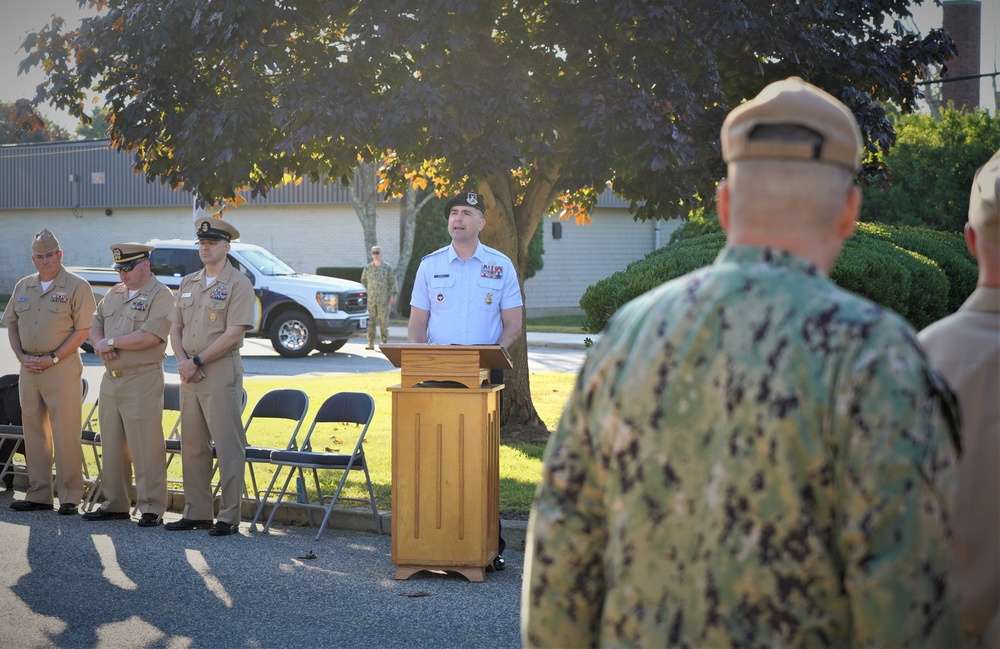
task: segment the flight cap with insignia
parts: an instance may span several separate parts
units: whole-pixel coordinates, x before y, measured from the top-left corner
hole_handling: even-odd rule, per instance
[[[43,254],[60,249],[59,243],[55,236],[47,229],[43,229],[34,236],[31,247],[33,253]]]
[[[117,243],[110,246],[114,261],[113,267],[116,270],[134,265],[134,263],[150,257],[150,252],[156,249],[152,246],[135,243]]]
[[[968,219],[977,235],[995,244],[1000,244],[1000,149],[975,174],[971,189]]]
[[[483,201],[481,195],[475,192],[462,192],[452,198],[445,204],[444,211],[445,219],[449,218],[451,209],[456,206],[467,206],[475,208],[484,214],[486,209]]]
[[[201,217],[195,223],[196,231],[196,235],[199,240],[207,239],[212,240],[221,240],[229,242],[235,239],[239,238],[239,231],[232,225],[218,217]]]
[[[767,85],[756,97],[733,109],[726,118],[721,130],[722,157],[727,163],[749,159],[770,159],[812,161],[834,165],[856,174],[860,168],[862,143],[861,131],[853,114],[840,100],[796,76]],[[755,131],[763,126],[793,126],[810,131],[819,137],[819,142],[789,141],[755,136]]]

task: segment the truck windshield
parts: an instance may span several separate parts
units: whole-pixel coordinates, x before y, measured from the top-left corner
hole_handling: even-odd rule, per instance
[[[246,249],[241,251],[242,255],[246,261],[261,273],[266,276],[272,276],[293,275],[297,272],[287,264],[266,250],[260,249]]]

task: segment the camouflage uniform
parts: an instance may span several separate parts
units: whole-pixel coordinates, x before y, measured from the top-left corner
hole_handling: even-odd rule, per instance
[[[560,424],[545,453],[544,472],[529,526],[522,618],[525,646],[937,646],[956,646],[958,637],[950,542],[950,520],[956,463],[954,416],[930,374],[910,328],[895,315],[836,287],[814,266],[790,254],[766,248],[744,247],[724,250],[714,265],[666,284],[623,307],[584,367]]]
[[[386,263],[376,266],[373,261],[367,265],[362,274],[361,283],[365,285],[368,295],[368,310],[369,314],[367,334],[369,347],[374,344],[377,326],[381,334],[381,343],[388,343],[388,317],[390,308],[389,300],[396,298],[396,283],[393,269]]]

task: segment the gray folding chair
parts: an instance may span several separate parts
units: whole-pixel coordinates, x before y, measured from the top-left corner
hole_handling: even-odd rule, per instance
[[[305,488],[303,469],[312,469],[318,503],[309,502],[307,492],[304,503],[295,503],[300,506],[325,510],[325,515],[315,538],[319,540],[338,501],[350,501],[366,503],[371,507],[378,533],[382,534],[381,520],[377,508],[363,446],[364,439],[374,414],[375,405],[373,398],[369,394],[353,392],[340,392],[329,397],[320,408],[299,450],[292,448],[270,452],[270,461],[277,469],[265,494],[263,503],[267,502],[283,467],[289,467],[281,490],[263,530],[267,534],[277,511],[282,504],[292,478],[297,473]],[[351,453],[337,453],[317,452],[312,450],[312,437],[318,424],[354,424],[360,433]],[[368,499],[341,497],[342,490],[351,471],[363,471],[369,495]],[[343,472],[333,497],[323,495],[320,487],[318,470],[332,470]],[[251,524],[253,530],[263,509],[261,504]]]
[[[295,389],[276,389],[265,393],[255,405],[243,429],[247,441],[246,452],[246,463],[250,470],[253,498],[256,502],[258,511],[261,505],[260,494],[264,492],[258,488],[254,467],[258,463],[269,463],[271,452],[280,449],[251,445],[251,427],[255,420],[274,419],[282,419],[296,422],[284,450],[294,448],[297,433],[303,424],[309,408],[309,399],[305,392]],[[212,448],[216,461],[213,471],[213,478],[218,469],[217,451],[214,443]],[[217,484],[212,495],[216,496],[222,486]],[[248,496],[248,490],[244,487],[244,495]]]

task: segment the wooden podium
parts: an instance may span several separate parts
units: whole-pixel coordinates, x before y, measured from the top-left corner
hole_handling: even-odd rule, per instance
[[[395,579],[405,579],[422,570],[457,571],[473,582],[482,582],[498,553],[499,497],[499,394],[504,385],[489,383],[488,369],[513,367],[508,353],[498,345],[464,346],[413,344],[384,344],[379,349],[401,372],[401,385],[388,388],[392,395],[392,481],[391,556],[396,568]]]

